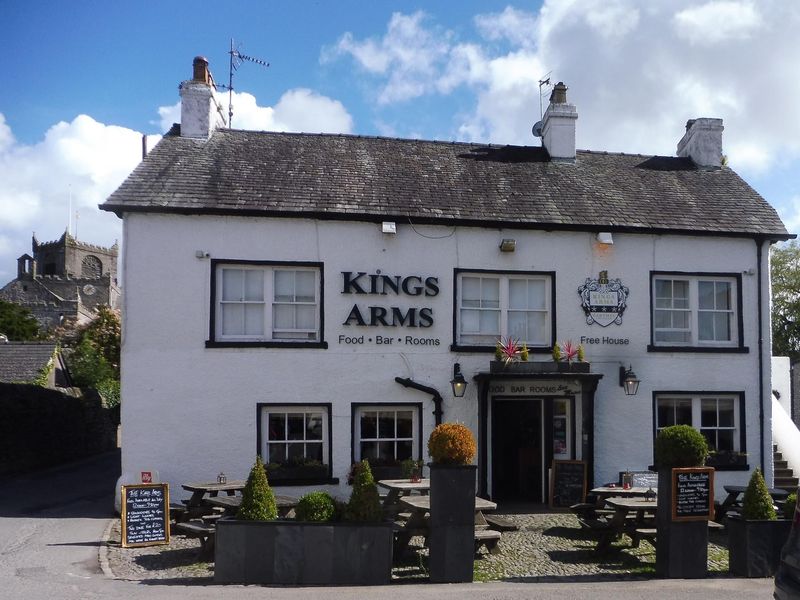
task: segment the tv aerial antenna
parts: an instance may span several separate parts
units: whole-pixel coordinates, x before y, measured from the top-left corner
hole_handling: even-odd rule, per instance
[[[229,91],[228,129],[232,128],[233,107],[232,98],[232,94],[234,90],[233,81],[234,72],[238,70],[239,66],[244,62],[251,62],[262,66],[266,68],[270,66],[269,62],[241,53],[238,48],[234,46],[234,38],[230,39],[230,49],[228,53],[230,55],[229,66],[229,82],[227,85],[223,84],[219,84],[215,87]]]
[[[540,113],[540,120],[532,126],[532,134],[536,137],[542,138],[543,100],[542,99],[548,88],[551,86],[550,81],[550,76],[553,71],[549,71],[543,78],[538,81],[539,89]]]

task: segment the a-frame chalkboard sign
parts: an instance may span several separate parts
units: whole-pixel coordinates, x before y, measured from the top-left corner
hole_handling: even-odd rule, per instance
[[[168,544],[170,536],[169,525],[169,487],[165,482],[155,484],[147,484],[125,485],[121,486],[121,542],[123,547],[133,547],[163,544]]]
[[[586,461],[568,460],[554,460],[552,464],[549,504],[551,508],[567,508],[571,505],[584,502],[587,489],[587,465]]]

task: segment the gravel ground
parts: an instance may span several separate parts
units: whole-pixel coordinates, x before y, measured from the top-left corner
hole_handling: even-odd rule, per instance
[[[519,531],[504,532],[499,544],[500,554],[489,554],[482,548],[475,561],[475,581],[503,580],[512,581],[570,581],[645,578],[654,576],[655,548],[644,540],[638,548],[630,548],[630,539],[624,536],[604,556],[594,553],[595,541],[581,529],[576,517],[570,513],[541,512],[501,515],[519,526]],[[120,579],[147,581],[154,580],[202,584],[213,583],[213,563],[198,561],[199,541],[178,536],[172,537],[169,545],[121,549],[119,521],[110,528],[107,545],[100,552],[113,576]],[[421,537],[411,540],[416,549],[393,570],[393,577],[399,583],[426,578],[427,549],[423,548]],[[728,575],[727,533],[711,532],[709,547],[709,574]]]

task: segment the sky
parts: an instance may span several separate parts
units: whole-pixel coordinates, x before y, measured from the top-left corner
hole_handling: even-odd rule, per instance
[[[121,220],[97,208],[141,160],[143,134],[151,148],[180,116],[178,84],[191,78],[193,57],[204,55],[217,82],[228,83],[231,38],[240,53],[269,62],[269,68],[246,60],[233,73],[233,127],[243,129],[339,133],[507,144],[539,145],[530,132],[549,96],[549,83],[566,82],[569,101],[578,107],[577,144],[578,149],[673,156],[689,118],[716,117],[724,119],[723,152],[732,168],[776,208],[791,233],[800,232],[800,5],[797,0],[637,0],[451,1],[260,0],[127,2],[38,0],[1,0],[0,73],[0,287],[16,276],[16,258],[29,251],[33,232],[40,241],[56,240],[68,229],[82,241],[108,246],[121,239]],[[227,109],[228,94],[220,89],[220,100]]]

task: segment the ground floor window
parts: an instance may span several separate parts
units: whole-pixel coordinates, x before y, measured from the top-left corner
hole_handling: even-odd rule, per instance
[[[259,451],[267,467],[267,473],[272,481],[299,479],[305,480],[325,478],[330,472],[330,405],[259,405]]]
[[[711,454],[709,462],[712,466],[738,466],[746,464],[745,445],[745,431],[744,402],[741,394],[735,393],[662,393],[655,396],[655,409],[656,433],[665,427],[675,425],[689,425],[699,430],[707,441]]]
[[[421,457],[421,430],[420,405],[413,404],[381,405],[362,404],[353,406],[353,457],[355,462],[366,459],[375,467],[398,467],[402,461],[410,459],[418,461]]]

